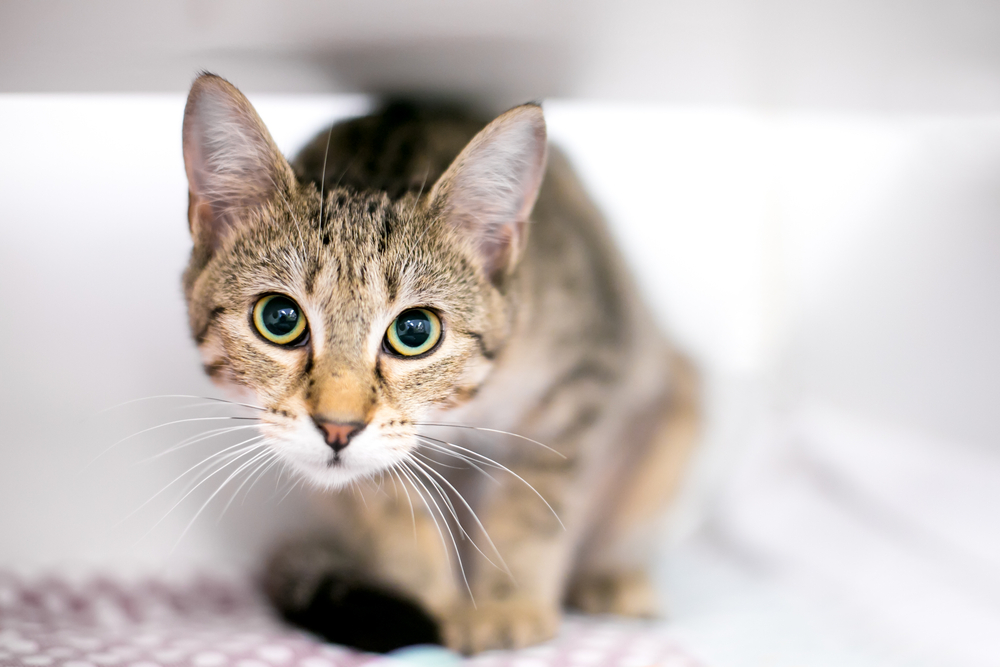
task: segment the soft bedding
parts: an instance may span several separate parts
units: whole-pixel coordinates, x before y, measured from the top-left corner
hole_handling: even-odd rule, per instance
[[[702,664],[684,652],[665,624],[610,618],[569,617],[558,637],[547,644],[519,651],[485,653],[465,660],[440,648],[410,649],[388,657],[362,653],[325,643],[280,623],[249,586],[206,577],[178,584],[152,580],[134,582],[97,578],[73,583],[61,578],[29,579],[0,575],[0,667],[351,667],[363,665],[471,665],[485,667],[698,667]]]

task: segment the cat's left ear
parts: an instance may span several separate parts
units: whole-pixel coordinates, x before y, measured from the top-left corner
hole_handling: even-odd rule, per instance
[[[202,74],[193,83],[185,108],[183,128],[183,152],[189,184],[189,223],[195,245],[213,252],[236,226],[246,219],[247,212],[272,200],[280,191],[290,189],[294,183],[294,174],[250,102],[236,87],[220,77],[210,74]]]
[[[469,238],[481,260],[483,269],[495,284],[499,284],[515,267],[526,241],[528,219],[537,198],[545,170],[547,148],[545,120],[540,106],[528,104],[507,111],[478,133],[443,174],[430,193],[430,201],[444,219]]]

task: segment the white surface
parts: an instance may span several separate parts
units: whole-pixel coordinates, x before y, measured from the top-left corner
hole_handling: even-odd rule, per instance
[[[366,2],[295,0],[163,0],[152,4],[117,0],[6,0],[0,4],[0,91],[184,91],[199,68],[217,69],[251,92],[315,92],[428,91],[470,95],[507,107],[527,100],[557,97],[789,108],[977,113],[1000,111],[1000,48],[996,39],[1000,5],[986,0],[708,0],[509,0],[501,3],[484,0],[370,0]]]
[[[608,215],[647,296],[675,335],[708,371],[708,445],[701,453],[677,526],[690,533],[706,511],[711,520],[668,562],[669,580],[678,589],[677,622],[715,666],[912,664],[918,649],[927,665],[989,665],[995,646],[981,629],[996,613],[998,507],[989,470],[1000,443],[1000,387],[999,216],[1000,117],[843,116],[552,101],[546,105],[552,137],[565,146]],[[183,571],[192,567],[239,568],[254,562],[275,534],[303,524],[302,499],[294,492],[278,505],[287,483],[269,476],[216,521],[227,494],[186,529],[218,477],[157,523],[173,505],[171,491],[127,516],[209,450],[196,447],[135,466],[193,431],[164,428],[123,443],[87,466],[109,444],[132,431],[192,414],[167,401],[134,404],[103,414],[103,408],[146,395],[211,393],[189,339],[178,278],[187,256],[186,194],[180,149],[181,95],[0,97],[0,239],[0,556],[0,567]],[[253,97],[281,147],[290,152],[329,118],[364,107],[364,99],[321,97]],[[798,468],[773,484],[774,451],[787,446],[789,433],[804,434],[805,449],[874,499],[859,509]],[[888,507],[923,537],[907,542],[881,519]]]
[[[0,135],[0,198],[4,203],[0,232],[0,309],[10,319],[0,334],[0,527],[0,565],[29,569],[99,566],[126,569],[248,566],[276,533],[301,524],[302,507],[294,494],[275,507],[286,487],[269,478],[255,487],[256,501],[233,503],[224,522],[215,523],[222,506],[214,507],[178,542],[202,501],[222,478],[212,479],[175,511],[167,514],[183,481],[128,518],[166,484],[227,440],[209,441],[157,460],[140,462],[218,421],[170,426],[124,442],[98,458],[114,442],[132,432],[171,420],[227,413],[183,407],[191,401],[151,400],[101,412],[131,399],[168,394],[213,395],[188,331],[179,278],[190,248],[186,222],[187,191],[179,139],[184,96],[2,98],[0,111],[5,126],[19,129]],[[259,107],[282,146],[297,146],[329,118],[365,108],[362,97],[261,101]]]
[[[767,664],[799,664],[811,654],[810,664],[995,665],[1000,657],[1000,565],[997,522],[1000,457],[997,453],[863,420],[827,406],[809,405],[767,431],[747,449],[743,466],[720,500],[709,524],[667,561],[668,587],[680,592],[678,623],[689,626],[706,658],[721,650],[701,634],[733,632],[739,649],[723,652],[726,665],[752,665],[743,649],[760,656],[765,649],[780,657]],[[747,623],[761,627],[746,634],[736,629]]]

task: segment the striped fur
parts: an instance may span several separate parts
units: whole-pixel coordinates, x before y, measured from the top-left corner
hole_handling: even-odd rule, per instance
[[[438,622],[443,642],[464,652],[531,644],[553,636],[566,601],[588,611],[646,615],[655,610],[646,572],[651,532],[672,494],[697,429],[695,374],[667,345],[642,302],[600,217],[560,152],[550,149],[543,181],[544,131],[538,107],[518,107],[492,123],[459,110],[395,103],[370,116],[346,121],[321,134],[288,166],[244,97],[223,80],[205,74],[193,87],[185,129],[185,150],[191,187],[190,223],[196,244],[184,280],[191,326],[213,380],[250,393],[265,409],[261,428],[275,452],[319,488],[316,498],[327,529],[280,549],[268,570],[267,589],[278,607],[295,619],[323,593],[321,583],[341,574],[419,603]],[[310,327],[309,344],[299,348],[277,348],[254,334],[247,315],[261,293],[287,293],[304,308]],[[441,313],[445,334],[437,351],[419,359],[397,359],[380,352],[383,333],[401,309],[428,306]],[[335,464],[311,418],[320,410],[364,415],[368,425]],[[455,523],[443,499],[420,501],[448,484],[464,494],[469,510],[453,495],[454,512],[472,539],[450,542],[436,524]],[[224,128],[213,128],[198,106],[206,96],[236,114]],[[218,192],[205,187],[213,169],[229,175],[256,169],[246,186],[227,180]],[[204,137],[232,144],[211,163],[195,144]],[[353,492],[333,489],[381,476],[381,492]],[[474,459],[495,481],[466,465],[454,455]],[[485,456],[508,469],[489,468]],[[421,454],[456,467],[429,463]]]

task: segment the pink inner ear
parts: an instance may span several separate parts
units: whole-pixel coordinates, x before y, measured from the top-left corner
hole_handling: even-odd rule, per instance
[[[469,235],[481,256],[484,269],[496,284],[516,265],[527,232],[526,223],[536,200],[544,173],[546,157],[546,133],[541,108],[526,104],[505,113],[476,135],[439,180],[431,194],[432,198],[442,197],[444,215],[449,222]]]
[[[236,223],[244,217],[246,211],[270,201],[280,187],[290,187],[294,180],[291,170],[250,103],[234,86],[214,75],[202,75],[193,84],[185,110],[183,136],[184,155],[191,199],[189,206],[189,223],[196,242],[214,249]]]
[[[217,248],[223,234],[218,228],[219,222],[211,204],[203,199],[190,194],[189,213],[189,230],[197,245],[203,245],[213,250]]]

